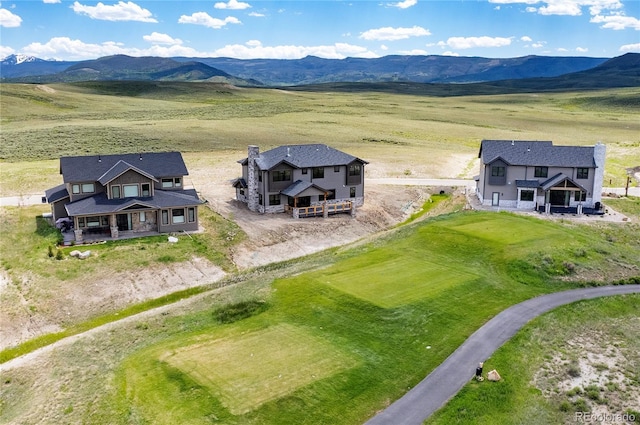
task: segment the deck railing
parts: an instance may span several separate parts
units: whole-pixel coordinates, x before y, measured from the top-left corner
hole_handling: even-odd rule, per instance
[[[348,201],[346,202],[316,205],[305,207],[297,207],[285,206],[285,211],[292,213],[296,218],[296,211],[298,218],[316,217],[325,215],[325,207],[326,209],[326,214],[333,214],[350,212],[353,207],[352,202]]]

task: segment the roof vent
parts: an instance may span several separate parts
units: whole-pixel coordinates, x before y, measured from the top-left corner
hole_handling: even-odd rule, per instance
[[[511,141],[511,146],[514,146],[515,144],[514,140]]]
[[[98,158],[98,162],[101,163],[102,162],[101,157],[99,154]]]
[[[290,149],[291,148],[287,147],[287,155],[285,156],[289,157],[291,156],[290,153]]]
[[[142,155],[140,152],[139,157],[140,162],[142,159]]]

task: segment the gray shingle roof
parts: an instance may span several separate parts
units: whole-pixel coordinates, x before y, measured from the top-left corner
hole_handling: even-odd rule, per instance
[[[66,188],[66,184],[62,184],[50,189],[45,190],[45,196],[48,203],[52,203],[65,198],[69,198],[69,194]]]
[[[330,166],[347,165],[355,161],[357,161],[367,164],[368,162],[324,144],[309,144],[307,145],[287,145],[278,147],[261,153],[256,161],[258,167],[262,170],[268,170],[283,162],[288,164],[295,168],[325,167]],[[248,163],[246,158],[238,162],[244,164]]]
[[[165,191],[156,189],[153,197],[138,197],[130,198],[108,199],[105,193],[102,193],[70,203],[65,205],[67,211],[70,216],[102,214],[107,214],[125,210],[132,207],[139,205],[143,208],[149,208],[153,209],[179,207],[193,206],[202,204],[195,190],[191,189],[180,191]]]
[[[64,157],[60,157],[60,172],[63,176],[63,181],[66,183],[92,181],[96,182],[119,162],[123,161],[156,178],[176,176],[185,176],[189,174],[180,152],[162,152],[160,153],[126,154],[116,155],[100,155],[86,156]]]
[[[318,194],[325,193],[326,190],[308,181],[298,180],[292,184],[285,189],[280,192],[287,196],[293,197],[297,196],[306,190],[312,188],[316,190]]]
[[[523,188],[536,188],[540,187],[540,182],[537,180],[516,180],[516,187]]]
[[[571,184],[585,191],[587,190],[581,185],[577,183],[569,177],[563,173],[559,173],[544,181],[540,183],[540,187],[544,190],[548,190],[553,187],[556,186],[565,181],[567,181]]]
[[[104,186],[114,179],[128,171],[132,170],[149,178],[155,181],[158,181],[154,176],[144,171],[137,167],[132,165],[125,161],[120,160],[112,167],[101,176],[99,177],[97,181]]]
[[[594,147],[574,146],[553,146],[552,141],[492,140],[483,140],[480,147],[479,156],[484,164],[489,164],[499,158],[511,165],[536,166],[567,167],[595,167],[594,154]]]

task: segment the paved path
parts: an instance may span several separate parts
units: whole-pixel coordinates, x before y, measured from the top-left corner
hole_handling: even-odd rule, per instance
[[[382,412],[368,421],[365,425],[420,425],[432,414],[442,406],[473,378],[477,364],[484,361],[528,322],[534,318],[557,307],[577,301],[605,296],[640,293],[640,285],[620,285],[578,289],[540,296],[513,306],[500,313],[476,331],[452,354],[439,366],[416,386]]]

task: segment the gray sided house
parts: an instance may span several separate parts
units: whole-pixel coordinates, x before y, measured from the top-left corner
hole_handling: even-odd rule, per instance
[[[53,220],[58,223],[65,219],[73,224],[76,242],[82,242],[87,238],[107,237],[115,239],[135,235],[198,230],[198,206],[202,203],[194,189],[184,189],[184,179],[188,172],[180,152],[60,157],[60,172],[63,177],[63,184],[46,191],[43,201],[50,204]]]
[[[233,182],[237,200],[247,203],[249,210],[261,213],[290,212],[294,217],[327,216],[334,213],[345,212],[355,214],[356,207],[364,204],[364,167],[368,162],[323,144],[301,145],[281,146],[262,153],[257,146],[249,146],[247,158],[238,161],[242,166],[242,176]]]
[[[590,211],[595,212],[599,211],[601,206],[601,195],[604,175],[605,145],[599,143],[594,146],[554,146],[551,141],[483,140],[479,151],[480,165],[480,174],[477,178],[477,196],[483,205],[550,212],[571,212],[578,213]]]

